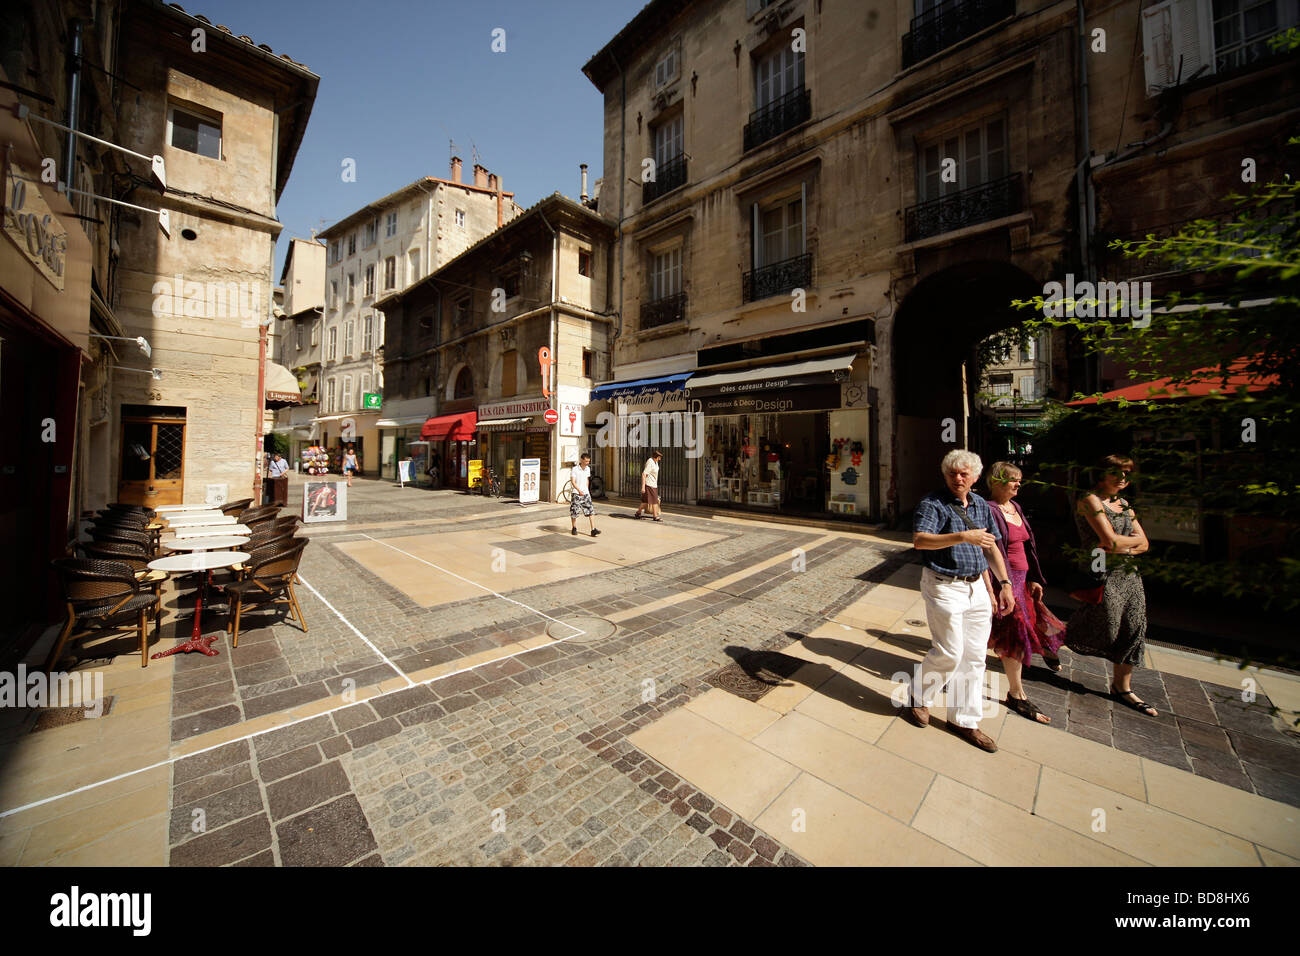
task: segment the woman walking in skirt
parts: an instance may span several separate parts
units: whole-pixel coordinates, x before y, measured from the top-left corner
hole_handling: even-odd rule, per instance
[[[1056,655],[1065,633],[1065,625],[1051,613],[1042,600],[1045,580],[1039,565],[1034,536],[1023,510],[1014,500],[1020,489],[1023,474],[1016,465],[997,461],[990,468],[989,484],[991,511],[1001,536],[998,543],[1011,583],[1016,606],[1009,615],[994,617],[989,643],[1002,661],[1008,684],[1006,707],[1029,719],[1046,724],[1052,720],[1028,700],[1022,681],[1022,669],[1028,669],[1033,653],[1039,653],[1051,671],[1060,671],[1061,665]]]
[[[1109,659],[1114,667],[1109,696],[1115,701],[1152,717],[1158,716],[1156,709],[1138,698],[1131,688],[1131,677],[1134,667],[1142,661],[1147,622],[1143,583],[1137,571],[1112,567],[1108,560],[1099,603],[1087,603],[1069,619],[1065,645],[1076,653]],[[1076,524],[1084,549],[1090,552],[1099,547],[1108,555],[1139,555],[1149,550],[1149,542],[1128,502],[1119,496],[1134,468],[1133,459],[1110,454],[1102,459],[1097,470],[1100,476],[1092,490],[1078,499],[1075,515]]]

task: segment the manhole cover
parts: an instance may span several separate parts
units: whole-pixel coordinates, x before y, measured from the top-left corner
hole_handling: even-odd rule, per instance
[[[704,678],[705,682],[747,700],[755,702],[775,687],[789,684],[787,679],[806,662],[777,652],[759,652],[744,654],[738,662]]]
[[[924,627],[926,623],[924,620],[912,619],[907,619],[905,622],[907,625],[915,627]]]
[[[584,644],[597,642],[613,635],[618,628],[614,623],[598,617],[575,617],[564,621],[557,621],[547,627],[546,632],[551,639]]]

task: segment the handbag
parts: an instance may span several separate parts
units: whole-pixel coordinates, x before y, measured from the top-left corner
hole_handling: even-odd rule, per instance
[[[1067,575],[1065,587],[1070,597],[1085,604],[1099,604],[1103,601],[1105,578],[1104,573],[1074,568]]]

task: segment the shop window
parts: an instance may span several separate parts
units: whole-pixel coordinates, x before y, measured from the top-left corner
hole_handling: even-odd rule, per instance
[[[502,396],[512,396],[517,394],[517,350],[509,350],[503,353],[502,362],[502,385],[501,392]]]

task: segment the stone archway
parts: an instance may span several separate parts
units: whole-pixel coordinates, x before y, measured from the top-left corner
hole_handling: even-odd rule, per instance
[[[967,447],[986,458],[971,420],[980,375],[976,360],[978,343],[999,330],[1022,323],[1031,313],[1010,307],[1011,301],[1041,294],[1042,284],[1008,262],[976,261],[957,264],[925,277],[904,297],[893,325],[892,347],[894,415],[891,511],[901,519],[938,483],[938,464],[945,453],[955,447]]]

